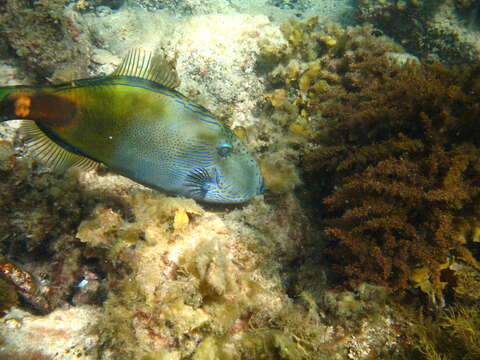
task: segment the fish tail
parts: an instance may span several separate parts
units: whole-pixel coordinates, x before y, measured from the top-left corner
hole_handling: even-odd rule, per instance
[[[45,87],[13,86],[11,87],[0,87],[0,122],[11,120],[24,120],[20,130],[24,137],[25,143],[30,146],[30,150],[51,167],[58,170],[68,168],[73,166],[88,169],[96,168],[99,163],[62,140],[55,133],[54,129],[71,125],[78,112],[77,103],[73,100],[52,91],[52,87]]]
[[[46,88],[23,86],[14,86],[10,87],[0,87],[0,122],[11,120],[32,120],[48,127],[63,126],[67,126],[75,116],[78,110],[77,105],[73,100],[63,96],[58,93],[52,92],[52,88]]]
[[[31,94],[35,92],[34,88],[26,86],[9,86],[7,87],[0,87],[0,122],[18,119],[27,119],[30,112],[31,100]]]

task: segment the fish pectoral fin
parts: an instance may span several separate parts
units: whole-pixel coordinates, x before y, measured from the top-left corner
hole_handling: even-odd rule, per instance
[[[94,169],[98,167],[100,163],[82,155],[68,150],[58,144],[53,140],[33,121],[27,120],[23,120],[20,130],[25,137],[25,139],[27,146],[34,154],[37,157],[48,166],[53,169],[58,171],[67,169],[71,167],[76,167],[88,170]]]
[[[110,76],[116,77],[125,76],[136,77],[154,82],[169,88],[175,88],[180,84],[176,74],[167,63],[157,56],[154,56],[151,52],[140,49],[132,49],[127,54],[120,65]]]

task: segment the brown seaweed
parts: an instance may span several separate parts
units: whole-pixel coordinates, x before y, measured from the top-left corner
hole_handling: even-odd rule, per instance
[[[342,87],[347,91],[326,95],[331,101],[323,107],[323,114],[330,120],[316,140],[322,148],[307,155],[304,160],[308,185],[312,187],[315,201],[322,201],[322,223],[331,240],[328,253],[348,285],[354,285],[365,281],[386,286],[393,289],[404,289],[412,286],[411,278],[416,268],[426,266],[430,272],[430,280],[437,290],[441,289],[441,265],[454,256],[470,263],[476,262],[468,248],[472,246],[468,239],[479,212],[480,168],[480,130],[477,123],[480,113],[480,67],[458,68],[449,69],[436,65],[421,65],[411,62],[402,66],[392,63],[384,57],[370,59],[347,67],[345,71],[360,74],[354,81],[345,80]]]

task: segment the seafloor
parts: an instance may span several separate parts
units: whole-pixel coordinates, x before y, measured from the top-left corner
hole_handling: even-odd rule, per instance
[[[0,359],[115,359],[168,360],[191,359],[480,359],[480,66],[480,2],[473,0],[118,0],[12,0],[0,2],[0,85],[50,84],[109,74],[131,48],[142,48],[163,56],[175,69],[181,84],[178,90],[225,120],[259,160],[267,185],[266,193],[240,206],[208,205],[151,190],[102,168],[90,171],[73,169],[62,174],[48,169],[29,153],[15,121],[0,124]]]

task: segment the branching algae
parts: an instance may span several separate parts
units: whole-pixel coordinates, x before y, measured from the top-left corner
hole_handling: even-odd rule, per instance
[[[323,201],[328,210],[327,233],[338,241],[331,255],[341,264],[337,268],[351,284],[367,281],[398,289],[411,287],[417,268],[426,267],[429,279],[435,292],[443,288],[440,277],[443,264],[453,255],[471,264],[476,263],[467,247],[472,245],[471,236],[479,211],[479,134],[476,122],[480,113],[478,102],[478,68],[448,70],[438,66],[421,66],[413,63],[402,66],[392,66],[387,59],[381,58],[362,64],[364,80],[356,79],[357,83],[332,104],[325,106],[322,113],[332,120],[318,138],[318,142],[328,146],[306,156],[305,163],[312,186],[317,179],[321,178]]]

